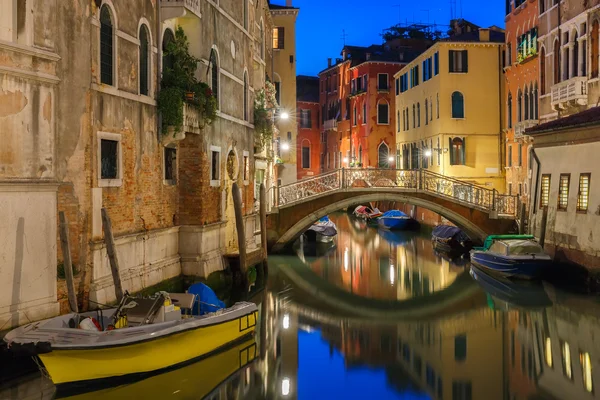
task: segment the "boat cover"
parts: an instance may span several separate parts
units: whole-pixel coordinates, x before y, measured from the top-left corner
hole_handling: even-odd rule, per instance
[[[449,239],[453,238],[458,241],[462,243],[471,239],[459,228],[454,226],[446,225],[437,225],[433,230],[432,235],[438,238],[443,239]]]
[[[404,213],[402,211],[396,210],[392,210],[385,212],[382,216],[382,218],[408,218],[408,216]]]
[[[196,296],[193,308],[193,315],[202,315],[216,311],[225,308],[225,303],[220,300],[219,299],[211,288],[201,282],[191,285],[187,292]]]
[[[532,240],[536,238],[532,235],[489,235],[485,240],[483,247],[481,249],[485,251],[489,250],[495,239],[496,240]]]
[[[328,220],[327,222],[318,222],[312,225],[308,230],[311,230],[324,236],[333,236],[337,235],[337,228],[335,224],[331,221]]]
[[[323,217],[318,221],[323,222],[328,222],[331,220],[327,217],[329,216],[325,216]]]

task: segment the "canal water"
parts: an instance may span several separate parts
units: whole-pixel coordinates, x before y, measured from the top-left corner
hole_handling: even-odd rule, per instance
[[[385,232],[371,228],[343,212],[329,216],[339,228],[335,243],[314,245],[298,242],[289,254],[270,257],[268,279],[252,289],[249,300],[258,303],[260,324],[256,336],[222,353],[186,367],[131,384],[69,397],[75,399],[421,399],[471,400],[595,399],[600,391],[600,302],[594,297],[569,295],[547,284],[502,284],[472,269],[466,260],[450,258],[434,251],[427,232]],[[38,374],[10,387],[0,389],[0,399],[46,399],[61,398],[49,381]]]

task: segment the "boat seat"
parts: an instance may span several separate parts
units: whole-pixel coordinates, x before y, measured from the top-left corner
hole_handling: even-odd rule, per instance
[[[149,298],[139,298],[129,297],[123,302],[123,306],[121,309],[121,315],[126,316],[128,326],[137,326],[152,323],[158,312],[165,302],[165,298],[161,293],[155,297]]]
[[[192,294],[188,293],[169,293],[169,296],[173,304],[183,309],[192,309],[193,307],[196,296]]]

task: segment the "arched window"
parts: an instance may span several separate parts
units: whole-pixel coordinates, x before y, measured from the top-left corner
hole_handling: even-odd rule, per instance
[[[429,114],[428,99],[426,99],[425,102],[425,123],[427,126],[429,119]]]
[[[521,122],[522,120],[522,110],[523,97],[521,89],[520,88],[518,92],[517,105],[517,122]]]
[[[212,92],[215,97],[217,101],[217,108],[219,108],[219,86],[220,74],[218,58],[216,49],[211,49],[210,62],[211,82],[211,86]]]
[[[553,83],[557,85],[560,81],[560,44],[558,39],[556,39],[554,43],[553,55],[554,71],[554,77]]]
[[[540,56],[540,85],[541,95],[545,95],[546,81],[546,55],[545,48],[542,48]]]
[[[464,99],[463,94],[457,91],[453,93],[452,94],[452,118],[456,118],[459,119],[464,118]]]
[[[573,44],[573,48],[572,61],[571,72],[570,77],[580,76],[579,75],[579,47],[578,34],[575,30],[571,35],[571,39]]]
[[[244,120],[247,121],[249,120],[249,90],[248,75],[246,71],[244,73],[244,103],[243,108]]]
[[[162,61],[162,65],[163,71],[167,69],[173,69],[174,60],[174,56],[168,51],[170,43],[174,42],[175,38],[172,30],[166,29],[163,35],[162,46],[162,55],[163,53]]]
[[[384,100],[380,100],[378,103],[378,107],[377,108],[378,112],[377,121],[378,119],[378,124],[389,124],[389,104]]]
[[[509,91],[507,105],[507,122],[509,130],[513,126],[512,119],[513,114],[512,113],[512,95]]]
[[[430,106],[429,114],[430,116],[430,121],[434,120],[433,119],[433,102],[431,96],[430,98],[429,104]]]
[[[101,8],[100,13],[100,71],[101,83],[108,85],[114,85],[114,27],[112,14],[108,5],[104,4]]]
[[[145,24],[140,27],[139,36],[139,90],[141,95],[148,95],[149,93],[150,81],[149,83],[150,71],[150,64],[149,62],[150,54],[149,37],[148,30]]]
[[[534,85],[533,94],[532,99],[533,97],[533,119],[537,121],[539,117],[538,112],[539,103],[538,92],[538,88],[537,81]]]
[[[400,127],[401,121],[400,116],[400,112],[398,109],[397,114],[397,132],[400,132]]]
[[[524,93],[524,101],[523,105],[524,111],[524,116],[523,120],[527,121],[528,119],[529,121],[529,104],[530,106],[529,99],[529,90],[526,86]]]
[[[530,86],[529,103],[529,119],[533,120],[536,119],[535,116],[535,107],[536,101],[535,96],[534,89],[533,85]]]
[[[385,142],[383,142],[379,145],[378,152],[378,168],[389,168],[390,164],[389,163],[389,148]]]
[[[465,139],[459,137],[449,138],[450,152],[450,165],[466,165]]]
[[[597,78],[599,75],[599,43],[600,25],[597,19],[593,23],[592,27],[590,45],[591,43],[591,78]]]
[[[362,145],[359,145],[359,147],[358,158],[357,163],[361,164],[363,163],[362,158]]]
[[[421,118],[420,107],[420,103],[417,103],[417,127],[420,127],[421,125]]]

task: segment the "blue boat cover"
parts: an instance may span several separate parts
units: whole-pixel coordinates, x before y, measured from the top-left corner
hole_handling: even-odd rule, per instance
[[[193,315],[204,315],[204,314],[217,311],[217,310],[225,308],[225,303],[218,299],[218,298],[212,289],[206,285],[202,283],[198,283],[191,285],[187,292],[196,296],[193,308]]]
[[[454,226],[446,225],[437,225],[433,230],[432,235],[441,239],[446,239],[455,238],[458,242],[463,242],[471,239],[459,228]]]
[[[406,214],[401,211],[397,210],[392,210],[385,212],[382,216],[382,218],[389,217],[408,217]]]
[[[323,217],[318,221],[323,222],[328,222],[329,220],[328,216],[325,216]]]

